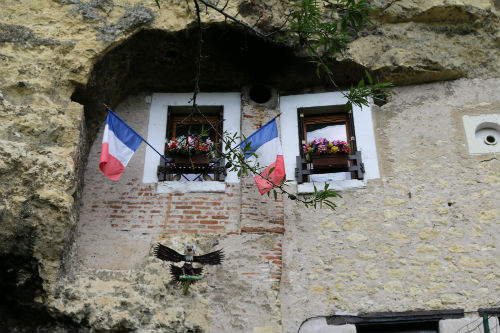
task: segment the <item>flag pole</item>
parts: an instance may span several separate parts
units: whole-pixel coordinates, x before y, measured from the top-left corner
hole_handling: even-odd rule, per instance
[[[114,116],[124,123],[126,126],[138,136],[151,148],[162,158],[168,163],[170,163],[170,160],[169,160],[162,154],[156,149],[139,134],[124,121],[113,111],[109,107],[109,106],[103,103],[103,104],[107,110],[109,112]]]

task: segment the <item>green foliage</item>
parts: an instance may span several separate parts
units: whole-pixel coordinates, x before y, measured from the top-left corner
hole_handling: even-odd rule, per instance
[[[341,197],[341,195],[336,191],[332,189],[329,189],[329,184],[325,183],[323,190],[318,190],[314,183],[314,192],[310,195],[304,195],[304,204],[306,208],[310,206],[317,208],[317,206],[322,207],[323,204],[335,211],[336,205],[331,199],[337,197]]]
[[[315,53],[320,52],[328,56],[334,56],[338,53],[344,51],[351,39],[350,34],[362,30],[369,21],[367,13],[370,8],[368,4],[368,0],[336,0],[332,1],[324,0],[290,0],[292,8],[290,15],[290,29],[287,34],[296,46],[307,47],[307,51],[311,58],[315,58]]]
[[[334,86],[338,88],[334,80],[332,71],[322,57],[333,58],[346,49],[352,35],[363,29],[370,21],[368,17],[369,5],[367,0],[291,0],[292,4],[292,11],[290,17],[290,29],[286,36],[292,40],[293,45],[305,48],[312,62],[316,64],[316,73],[318,77],[325,73]],[[346,110],[350,110],[354,104],[360,107],[369,105],[369,98],[378,99],[383,99],[390,94],[391,83],[374,83],[373,79],[369,72],[365,70],[367,85],[364,78],[356,86],[352,85],[344,95],[347,99]],[[333,13],[331,18],[327,13]]]
[[[348,91],[345,95],[348,101],[345,106],[347,111],[348,110],[352,109],[352,104],[360,107],[369,105],[369,98],[371,97],[375,99],[380,98],[379,96],[386,96],[390,95],[390,87],[392,87],[392,83],[388,82],[384,83],[374,83],[372,78],[368,71],[365,71],[365,74],[368,81],[369,85],[365,85],[365,80],[363,79],[359,81],[357,86],[351,86]]]

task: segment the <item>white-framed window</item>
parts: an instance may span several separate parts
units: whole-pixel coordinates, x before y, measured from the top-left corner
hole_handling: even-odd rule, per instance
[[[168,112],[170,107],[187,107],[191,105],[192,93],[154,93],[152,96],[148,128],[148,142],[160,152],[164,152],[168,120]],[[202,107],[218,106],[223,110],[222,132],[236,133],[239,135],[240,131],[241,109],[241,100],[240,93],[199,93],[197,96],[197,104]],[[225,182],[210,181],[187,183],[189,182],[160,182],[158,189],[159,192],[187,192],[191,191],[200,192],[220,192],[225,190],[225,183],[231,183],[240,182],[235,172],[228,171]],[[162,158],[148,146],[146,149],[143,179],[143,183],[158,183],[157,170]],[[222,147],[226,151],[229,147]]]
[[[281,131],[282,141],[288,143],[283,148],[285,163],[286,175],[288,180],[296,181],[295,172],[297,156],[301,156],[302,142],[300,135],[299,124],[299,114],[302,110],[326,107],[331,107],[334,109],[346,104],[347,100],[340,92],[321,93],[283,96],[280,98],[281,124]],[[317,182],[313,179],[316,183],[320,183],[318,187],[322,187],[322,183],[326,181],[334,186],[335,188],[340,190],[365,186],[365,180],[380,178],[379,171],[374,132],[371,108],[367,107],[363,109],[354,105],[352,111],[356,146],[356,150],[361,152],[364,165],[364,176],[363,180],[355,179],[351,179],[351,174],[348,172],[343,172],[339,174],[332,174],[331,179],[318,178]],[[303,193],[312,192],[313,188],[312,182],[297,185],[299,193]]]

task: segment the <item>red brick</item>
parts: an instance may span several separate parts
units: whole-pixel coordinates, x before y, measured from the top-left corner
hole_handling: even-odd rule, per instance
[[[202,220],[201,219],[200,224],[218,224],[218,221],[214,220]]]
[[[213,208],[211,207],[207,205],[208,206],[193,206],[192,208],[199,210],[210,210]]]
[[[230,218],[228,216],[218,215],[213,215],[212,218],[215,219],[226,219]]]
[[[201,211],[197,210],[184,210],[183,213],[186,214],[191,214],[195,215],[197,214],[201,214]]]

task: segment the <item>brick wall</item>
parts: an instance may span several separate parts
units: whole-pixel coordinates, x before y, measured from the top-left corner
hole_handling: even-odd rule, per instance
[[[166,195],[166,205],[163,229],[164,234],[182,233],[207,234],[222,234],[238,232],[239,212],[238,201],[236,196],[239,192],[239,186],[235,185],[227,185],[225,193],[175,193]]]
[[[133,229],[139,232],[149,232],[154,229],[166,234],[183,232],[190,233],[209,233],[213,234],[237,231],[238,208],[233,199],[239,187],[228,185],[227,193],[211,193],[205,194],[187,193],[157,194],[153,184],[141,184],[134,178],[132,182],[126,182],[127,187],[125,191],[121,192],[117,199],[103,200],[99,197],[95,197],[95,201],[91,205],[90,212],[101,218],[104,223],[122,231],[129,231]],[[97,191],[103,188],[102,183],[92,188]]]

